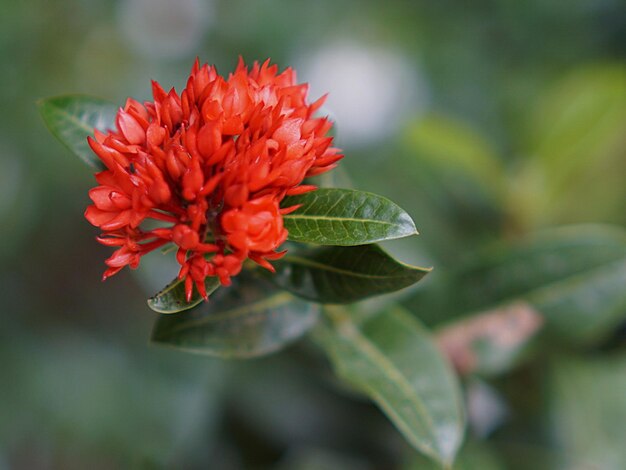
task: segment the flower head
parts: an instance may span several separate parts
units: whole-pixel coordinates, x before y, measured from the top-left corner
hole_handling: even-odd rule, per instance
[[[181,266],[178,277],[185,282],[187,299],[192,299],[193,285],[205,299],[204,279],[208,276],[218,276],[222,284],[229,285],[231,277],[239,273],[245,260],[249,259],[272,271],[270,260],[279,258],[283,253],[276,251],[288,236],[281,217],[292,208],[280,208],[283,197],[315,190],[314,186],[301,184],[304,179],[332,169],[342,156],[332,145],[332,137],[327,136],[332,124],[328,119],[314,116],[326,97],[309,104],[307,100],[307,84],[296,84],[295,73],[290,67],[280,74],[276,65],[254,63],[249,71],[241,59],[236,70],[226,78],[219,75],[213,66],[194,64],[186,86],[180,95],[172,88],[168,93],[156,82],[151,83],[154,101],[141,103],[129,98],[116,115],[116,129],[104,133],[96,131],[88,143],[107,168],[95,176],[99,185],[88,192],[93,203],[85,212],[86,219],[103,231],[98,242],[118,248],[106,262],[105,279],[120,271],[124,266],[137,267],[143,255],[167,243],[174,243],[178,248],[176,258]]]

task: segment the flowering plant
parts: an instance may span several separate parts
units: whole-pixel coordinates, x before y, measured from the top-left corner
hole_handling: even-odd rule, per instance
[[[333,169],[343,156],[332,144],[330,119],[318,114],[325,97],[309,103],[306,84],[299,84],[291,67],[281,72],[268,61],[248,68],[241,59],[235,71],[224,78],[214,67],[195,63],[183,92],[165,91],[157,82],[152,83],[153,100],[141,103],[131,98],[119,109],[102,100],[74,94],[43,100],[39,108],[52,134],[95,169],[97,185],[88,193],[92,202],[84,216],[102,232],[97,241],[115,249],[106,262],[104,280],[126,267],[139,268],[143,255],[170,244],[180,268],[173,281],[147,301],[150,308],[159,313],[152,336],[153,343],[224,357],[252,357],[276,351],[310,331],[315,342],[327,351],[341,376],[373,397],[415,446],[441,462],[451,462],[462,436],[462,414],[452,372],[418,322],[397,307],[383,316],[357,315],[346,307],[336,306],[399,290],[418,282],[429,270],[398,262],[375,243],[417,234],[413,220],[403,209],[384,197],[357,190],[322,187],[318,176]],[[400,361],[407,354],[429,364],[430,379],[442,389],[425,391],[395,382],[410,369],[390,375],[386,361]],[[392,332],[412,338],[409,342],[389,343],[383,335]],[[370,350],[377,341],[390,357],[384,361]],[[429,417],[446,403],[445,416]],[[365,339],[369,327],[382,336]]]

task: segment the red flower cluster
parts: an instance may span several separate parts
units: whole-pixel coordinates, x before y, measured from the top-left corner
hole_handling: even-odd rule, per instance
[[[167,243],[173,242],[178,248],[176,257],[181,266],[179,278],[184,279],[187,299],[191,299],[194,284],[201,295],[207,299],[204,283],[206,276],[218,276],[223,285],[228,285],[231,277],[239,273],[245,260],[250,259],[270,270],[274,269],[267,260],[278,259],[283,253],[275,251],[288,238],[282,216],[296,207],[279,208],[283,197],[315,190],[314,186],[301,184],[304,178],[331,170],[342,156],[337,149],[331,147],[332,137],[327,136],[332,124],[327,118],[313,117],[325,98],[307,105],[307,84],[296,84],[295,73],[290,67],[280,74],[276,65],[254,63],[250,71],[241,59],[235,71],[226,78],[219,75],[213,66],[194,64],[186,87],[179,96],[174,89],[167,92],[156,82],[152,83],[154,101],[142,104],[130,98],[116,116],[116,129],[103,133],[95,131],[95,139],[89,137],[89,144],[107,168],[95,176],[99,185],[88,193],[93,202],[85,212],[86,219],[104,232],[97,241],[118,248],[107,261],[104,279],[117,273],[126,265],[136,269],[143,255]]]

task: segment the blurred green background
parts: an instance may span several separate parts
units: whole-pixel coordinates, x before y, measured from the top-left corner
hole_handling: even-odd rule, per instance
[[[412,311],[436,327],[440,301],[420,301],[420,289],[463,299],[464,283],[443,283],[447,273],[488,246],[522,241],[539,230],[570,224],[609,223],[620,231],[626,223],[626,5],[621,0],[481,1],[466,4],[451,1],[121,0],[114,2],[87,0],[0,0],[0,254],[2,383],[0,387],[0,468],[122,468],[126,467],[217,468],[428,468],[374,406],[340,387],[330,378],[328,366],[305,341],[271,357],[245,362],[229,362],[150,347],[147,340],[154,317],[144,299],[175,274],[175,270],[139,277],[125,271],[102,285],[99,281],[109,250],[94,241],[97,232],[82,216],[93,180],[90,170],[52,138],[37,113],[37,99],[70,92],[88,93],[122,104],[127,97],[150,99],[150,79],[180,89],[196,56],[228,74],[240,54],[249,62],[270,57],[282,67],[295,66],[301,81],[310,81],[314,98],[330,90],[326,111],[337,120],[337,143],[346,153],[337,181],[391,197],[412,215],[422,236],[388,245],[402,260],[436,268],[406,305],[430,305],[428,312]],[[626,468],[623,440],[626,435],[626,305],[615,306],[611,323],[595,341],[546,353],[492,377],[467,378],[470,425],[467,449],[462,452],[462,468]]]

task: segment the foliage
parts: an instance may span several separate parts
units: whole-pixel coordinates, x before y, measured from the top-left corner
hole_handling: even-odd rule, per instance
[[[442,458],[421,451],[441,448],[437,430],[419,425],[421,415],[387,407],[405,397],[413,404],[439,396],[452,416],[458,396],[467,425],[452,469],[505,469],[623,468],[625,331],[623,244],[625,223],[624,4],[620,2],[492,2],[486,5],[421,2],[306,2],[180,1],[172,11],[167,2],[77,0],[0,2],[0,77],[6,85],[0,92],[0,200],[3,324],[0,347],[6,381],[0,391],[0,468],[140,467],[322,469],[440,469]],[[101,286],[96,281],[105,251],[93,244],[93,231],[80,217],[87,203],[88,173],[98,170],[69,157],[45,130],[34,102],[51,118],[63,119],[63,104],[39,100],[72,89],[122,102],[129,94],[140,99],[147,79],[179,83],[179,73],[198,55],[228,70],[239,53],[246,59],[271,56],[279,65],[296,64],[302,80],[336,85],[345,95],[322,83],[319,92],[331,91],[326,114],[349,117],[336,123],[336,142],[347,155],[340,167],[309,182],[327,189],[366,189],[390,199],[414,218],[421,235],[361,246],[314,245],[293,241],[284,260],[273,261],[278,275],[254,271],[246,285],[223,289],[207,278],[211,301],[188,309],[180,282],[168,286],[177,267],[170,254],[150,253],[150,264]],[[252,298],[260,285],[276,300],[278,318],[288,318],[294,329],[280,330],[266,310],[248,317],[244,325],[227,321],[233,309],[211,310],[239,290]],[[251,360],[219,360],[204,354],[184,354],[178,346],[148,347],[145,334],[151,330],[157,342],[160,324],[169,341],[195,349],[233,348],[233,326],[245,339],[244,350],[280,348]],[[378,367],[360,375],[352,350],[358,346],[387,349],[390,368],[407,387],[377,380]],[[401,353],[418,349],[427,357],[435,344],[453,367],[432,374],[461,386],[427,392],[426,365]],[[347,263],[355,249],[372,253],[380,263],[362,264],[367,287],[352,293],[354,272],[327,268],[326,256]],[[383,295],[386,283],[374,280],[382,272],[404,279],[408,287]],[[86,149],[83,137],[100,123],[78,131],[75,152]],[[409,284],[427,270],[406,265],[399,260],[435,268],[414,286]],[[184,318],[201,320],[197,329],[187,329]],[[419,333],[421,340],[387,343]],[[92,97],[70,96],[76,106]],[[349,138],[359,128],[366,142]],[[294,301],[302,310],[284,309]],[[416,426],[406,430],[403,418]]]
[[[400,263],[373,243],[417,234],[413,221],[405,211],[384,197],[350,189],[322,189],[304,195],[288,197],[282,207],[297,207],[284,218],[289,242],[327,245],[316,249],[295,249],[297,254],[281,259],[273,284],[259,277],[254,268],[247,268],[235,281],[235,285],[220,289],[216,277],[204,282],[211,299],[205,302],[197,295],[188,301],[182,281],[175,280],[148,300],[148,306],[160,314],[151,336],[154,343],[193,352],[228,358],[252,358],[279,350],[311,330],[317,322],[321,304],[356,302],[375,295],[392,292],[414,284],[427,274],[428,270]],[[396,309],[383,315],[381,328],[388,333],[381,344],[370,344],[351,333],[346,336],[347,320],[339,322],[337,311],[329,308],[325,313],[334,321],[335,328],[323,328],[319,343],[339,365],[340,374],[370,394],[414,446],[436,460],[450,465],[461,442],[463,427],[460,393],[446,362],[432,340],[412,318]],[[101,123],[110,115],[111,106],[89,98],[66,96],[41,101],[40,107],[43,118],[57,137],[79,156],[85,158],[81,142],[87,138],[89,126],[94,122]],[[412,355],[423,356],[421,366],[411,367]],[[420,386],[409,385],[414,381],[429,376],[429,380]],[[398,361],[398,371],[388,366]],[[397,349],[405,343],[409,350]],[[363,361],[371,361],[371,365],[362,366]]]

